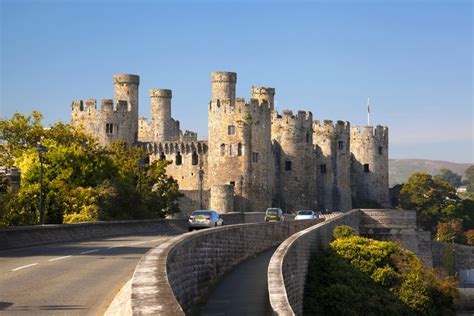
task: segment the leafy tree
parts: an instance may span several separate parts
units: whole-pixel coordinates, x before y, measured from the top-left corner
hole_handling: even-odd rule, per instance
[[[468,188],[467,188],[469,192],[474,193],[474,165],[472,165],[466,169],[465,174],[466,179],[469,181]]]
[[[454,213],[455,207],[460,200],[457,196],[454,187],[450,184],[441,180],[434,178],[430,175],[425,173],[414,173],[409,178],[400,191],[400,206],[404,209],[413,210],[417,210],[417,218],[418,224],[427,230],[435,231],[436,224],[443,218]]]
[[[458,219],[454,219],[447,222],[439,222],[437,226],[436,240],[444,242],[451,242],[449,243],[455,242],[462,243],[464,240],[463,232],[462,221]]]
[[[456,188],[460,186],[461,184],[461,180],[462,176],[446,168],[442,168],[442,170],[441,168],[436,176],[435,174],[435,178],[439,179],[449,183],[455,187]]]

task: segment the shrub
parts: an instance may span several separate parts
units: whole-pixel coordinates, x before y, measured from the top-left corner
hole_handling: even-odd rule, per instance
[[[333,231],[333,235],[334,239],[342,238],[346,238],[354,236],[358,235],[357,234],[355,230],[349,226],[345,225],[341,225],[343,226],[337,226]]]

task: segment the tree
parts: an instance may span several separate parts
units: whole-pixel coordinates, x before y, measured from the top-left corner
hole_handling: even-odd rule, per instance
[[[453,172],[449,169],[445,168],[441,168],[443,169],[440,169],[437,175],[435,175],[435,178],[449,183],[455,187],[456,188],[460,186],[461,184],[461,180],[462,176]]]
[[[473,244],[474,246],[474,229],[472,229],[467,231],[464,233],[465,239],[466,237],[466,242],[467,244],[472,246]]]
[[[469,192],[474,193],[474,165],[472,165],[466,169],[465,174],[466,179],[469,181],[468,188],[467,188]]]
[[[435,231],[437,223],[442,219],[450,216],[446,214],[454,215],[455,207],[460,200],[456,194],[455,188],[450,184],[441,180],[434,178],[430,175],[425,173],[414,173],[409,178],[400,191],[400,206],[404,209],[417,211],[417,221],[420,226],[427,230]]]
[[[447,222],[439,222],[437,226],[436,240],[439,241],[452,243],[454,242],[461,243],[464,241],[462,221],[458,219],[454,219]]]

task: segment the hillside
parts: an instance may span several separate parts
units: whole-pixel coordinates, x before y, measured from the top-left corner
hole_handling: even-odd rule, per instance
[[[451,170],[456,173],[462,175],[464,178],[464,171],[472,164],[464,163],[457,163],[445,161],[439,161],[419,159],[389,159],[389,183],[390,187],[396,184],[402,183],[408,179],[409,175],[415,172],[423,172],[428,173],[434,175],[438,173],[441,168],[446,168]]]

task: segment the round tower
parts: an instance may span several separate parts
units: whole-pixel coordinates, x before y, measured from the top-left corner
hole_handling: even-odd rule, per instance
[[[268,102],[268,106],[269,105],[271,110],[274,110],[274,101],[275,89],[273,88],[267,87],[253,86],[251,91],[252,95],[252,98],[257,99],[260,103],[264,102]]]
[[[388,127],[378,126],[374,129],[374,126],[365,126],[363,133],[359,127],[351,128],[351,152],[353,157],[351,166],[354,184],[352,190],[352,194],[357,204],[353,207],[374,207],[378,206],[385,207],[390,207],[389,195],[388,172]]]
[[[152,118],[152,127],[154,135],[154,141],[157,142],[170,141],[171,125],[171,105],[172,91],[168,89],[150,89],[151,106]]]
[[[234,186],[230,185],[217,185],[215,186],[211,186],[210,191],[210,208],[220,213],[225,213],[234,212]]]
[[[212,96],[211,100],[231,100],[232,104],[235,100],[236,94],[236,90],[237,74],[234,72],[211,72],[211,78]]]
[[[138,138],[138,109],[139,103],[138,98],[139,76],[131,74],[113,74],[114,88],[114,101],[117,106],[122,101],[127,101],[127,115],[121,123],[118,129],[118,138],[127,140],[130,145],[136,142]]]
[[[319,209],[334,211],[345,211],[352,209],[351,196],[351,186],[350,169],[351,165],[350,144],[350,122],[338,121],[334,124],[331,120],[327,120],[322,124],[318,121],[314,121],[313,126],[313,142],[316,152],[315,168],[316,180],[316,197]]]
[[[277,178],[275,201],[285,212],[293,212],[299,209],[314,209],[315,205],[314,192],[314,172],[313,155],[312,132],[312,112],[299,111],[295,116],[291,110],[284,110],[281,116],[277,113],[273,111],[273,118],[271,136],[274,141],[275,158],[276,169],[274,173]]]

